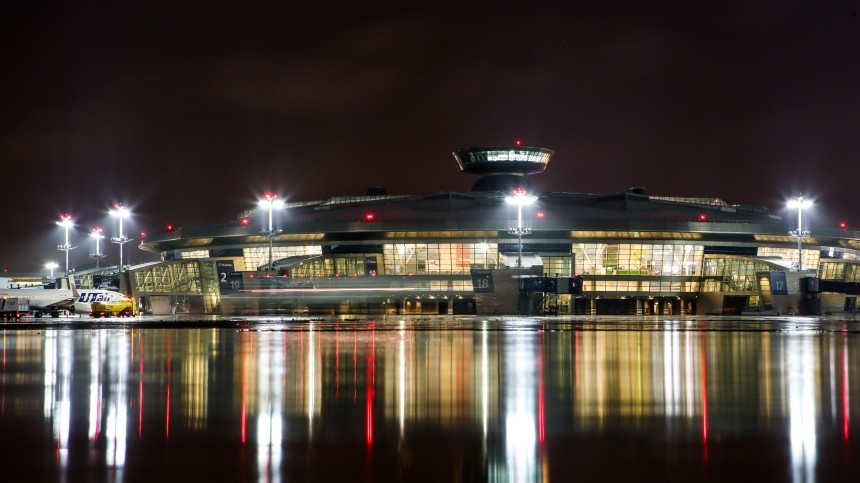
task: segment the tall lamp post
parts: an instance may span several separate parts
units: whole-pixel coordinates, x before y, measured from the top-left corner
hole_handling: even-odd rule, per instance
[[[54,269],[58,267],[58,263],[52,261],[46,263],[45,266],[50,272],[49,278],[53,279],[54,277]]]
[[[268,238],[269,249],[268,254],[268,271],[273,271],[273,236],[281,230],[274,230],[273,223],[273,210],[283,208],[284,202],[278,198],[276,194],[270,193],[266,193],[263,198],[258,204],[263,208],[268,209],[268,229],[262,231]]]
[[[123,234],[123,219],[130,216],[130,211],[118,202],[111,211],[110,209],[110,215],[118,218],[119,222],[119,232],[117,237],[111,237],[111,242],[119,245],[119,271],[122,272],[123,268],[123,245],[131,240]]]
[[[100,240],[104,238],[103,233],[103,228],[97,226],[92,228],[89,236],[94,239],[95,246],[94,253],[89,257],[95,259],[96,268],[99,268],[99,260],[105,256],[100,250]]]
[[[64,228],[65,234],[65,243],[61,245],[58,245],[58,251],[65,251],[65,276],[68,277],[69,271],[69,251],[72,249],[77,248],[70,245],[69,240],[69,228],[73,226],[73,222],[71,220],[71,214],[65,213],[60,215],[60,221],[57,222],[58,225]]]
[[[802,195],[800,195],[788,200],[788,208],[796,208],[798,213],[798,219],[797,229],[789,232],[790,235],[797,237],[798,258],[797,265],[797,270],[798,272],[802,271],[802,237],[810,237],[810,231],[803,231],[802,226],[802,210],[812,207],[812,201],[807,199]]]
[[[534,203],[538,198],[532,195],[528,195],[526,189],[517,189],[510,195],[505,197],[505,203],[516,205],[517,209],[517,223],[516,227],[509,227],[509,233],[518,235],[518,249],[517,268],[522,268],[522,251],[523,249],[522,236],[532,233],[532,228],[523,226],[523,221],[522,212],[523,206],[528,206]]]

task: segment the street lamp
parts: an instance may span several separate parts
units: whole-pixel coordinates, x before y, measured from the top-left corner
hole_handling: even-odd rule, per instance
[[[96,268],[99,268],[99,262],[105,255],[101,253],[100,248],[100,240],[104,238],[103,234],[102,236],[103,231],[102,227],[97,226],[92,228],[89,236],[94,239],[95,245],[95,252],[89,257],[95,259],[96,263]]]
[[[110,211],[110,215],[118,218],[119,222],[119,233],[117,237],[111,237],[111,242],[114,243],[119,244],[119,271],[121,272],[123,268],[123,245],[131,240],[123,234],[123,219],[129,217],[130,213],[128,209],[124,207],[121,203],[117,203]]]
[[[272,193],[265,193],[263,199],[259,201],[259,206],[268,209],[268,230],[262,230],[262,233],[267,234],[269,246],[268,260],[268,271],[273,271],[273,238],[276,233],[280,232],[280,230],[274,230],[273,223],[273,210],[283,208],[284,204],[283,200],[278,199],[277,195]]]
[[[56,262],[50,261],[52,262],[48,262],[45,264],[45,268],[49,269],[50,273],[49,278],[53,279],[54,277],[54,269],[58,267],[58,265]]]
[[[804,198],[803,194],[788,200],[788,208],[796,208],[798,212],[798,222],[797,229],[789,232],[790,235],[797,237],[798,256],[797,269],[798,272],[802,271],[802,237],[810,237],[810,231],[803,231],[802,226],[802,211],[812,206],[812,201]]]
[[[518,251],[517,268],[522,268],[522,248],[523,250],[522,236],[532,233],[532,228],[523,226],[522,210],[524,206],[528,206],[534,203],[538,198],[532,195],[528,195],[526,189],[515,189],[512,195],[505,197],[505,202],[509,204],[513,204],[517,206],[517,223],[516,227],[509,227],[508,233],[518,235]]]
[[[65,229],[65,243],[61,245],[58,245],[58,251],[65,251],[65,276],[68,277],[69,271],[69,251],[72,249],[77,248],[70,245],[69,240],[69,228],[73,226],[73,222],[71,220],[71,214],[65,213],[60,215],[60,220],[57,224]]]

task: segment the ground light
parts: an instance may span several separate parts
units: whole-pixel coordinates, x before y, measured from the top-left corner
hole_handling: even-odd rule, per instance
[[[798,212],[798,222],[797,229],[789,232],[790,235],[797,237],[798,256],[797,267],[798,272],[802,271],[802,238],[811,236],[811,232],[802,230],[802,214],[803,210],[812,207],[812,201],[807,199],[803,195],[799,195],[789,200],[787,204],[789,208],[796,208]]]
[[[278,198],[277,194],[269,193],[265,193],[264,198],[259,201],[259,207],[268,209],[268,230],[262,230],[262,233],[266,235],[268,239],[269,250],[268,253],[268,271],[273,271],[273,236],[281,230],[274,230],[273,223],[273,210],[284,208],[284,202]]]
[[[118,218],[119,233],[117,237],[111,237],[111,242],[119,245],[119,271],[123,271],[123,245],[131,240],[123,234],[123,219],[129,217],[130,213],[128,209],[124,207],[121,203],[117,203],[110,211],[110,215]]]
[[[517,268],[522,268],[522,248],[523,250],[522,235],[531,233],[531,228],[523,226],[522,210],[524,206],[528,206],[534,203],[538,198],[532,195],[528,195],[526,189],[517,189],[510,195],[505,197],[505,202],[509,204],[513,204],[517,206],[517,223],[516,227],[510,227],[508,231],[512,234],[518,235],[518,249]]]
[[[71,220],[71,215],[67,213],[60,215],[60,221],[57,222],[58,225],[64,228],[65,234],[65,243],[61,245],[58,245],[58,250],[65,252],[65,276],[68,276],[69,272],[69,251],[72,249],[77,248],[70,245],[69,240],[69,228],[73,226],[73,222]]]

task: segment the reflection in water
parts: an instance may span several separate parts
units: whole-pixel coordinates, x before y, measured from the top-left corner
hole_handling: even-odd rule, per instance
[[[0,434],[16,436],[0,446],[0,465],[36,472],[33,479],[135,481],[195,476],[267,482],[351,477],[369,481],[391,479],[437,481],[547,481],[553,479],[698,479],[706,474],[718,478],[743,472],[758,479],[802,482],[858,476],[858,444],[852,441],[851,409],[858,404],[858,336],[844,329],[809,332],[710,330],[675,322],[647,330],[567,324],[498,330],[487,320],[449,330],[404,321],[356,323],[297,323],[265,326],[255,330],[217,329],[131,329],[8,331],[2,333],[2,402],[0,406]],[[17,459],[9,456],[11,448],[20,448]]]
[[[816,426],[815,419],[817,414],[815,396],[815,381],[814,366],[817,362],[812,359],[817,355],[813,349],[811,337],[806,336],[791,338],[788,343],[787,360],[785,364],[787,368],[787,376],[791,450],[793,481],[814,481],[814,473],[816,461]]]

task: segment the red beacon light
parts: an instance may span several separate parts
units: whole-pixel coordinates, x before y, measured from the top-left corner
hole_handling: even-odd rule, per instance
[[[243,226],[248,226],[250,223],[249,219],[247,217],[243,217],[242,219],[241,217],[240,224]]]
[[[539,211],[536,213],[536,217],[539,219],[544,219],[545,215],[546,214],[542,211]]]
[[[844,221],[840,221],[838,225],[840,229],[847,229],[847,223]]]
[[[514,143],[516,147],[522,146],[522,140],[520,139],[516,139]]]
[[[169,232],[173,232],[175,228],[174,225],[170,224],[167,224],[166,226],[166,230]]]
[[[366,212],[364,216],[364,220],[368,222],[371,222],[375,220],[375,213],[371,212]]]
[[[703,222],[707,221],[708,218],[706,214],[704,213],[700,213],[698,216],[698,221]]]

